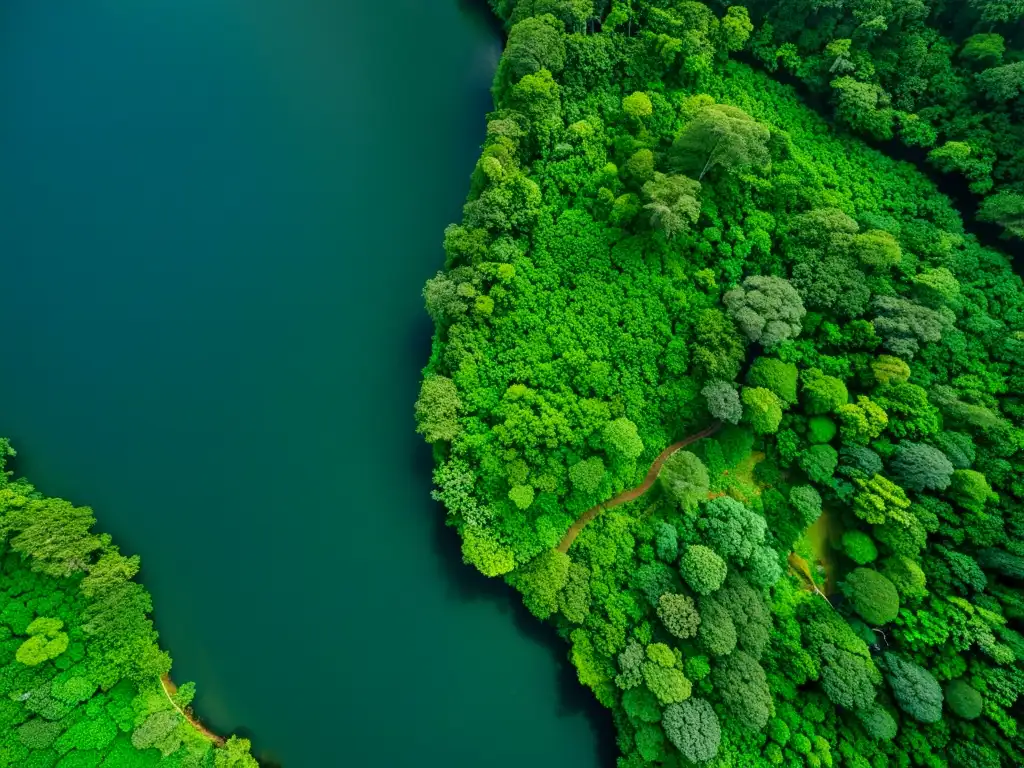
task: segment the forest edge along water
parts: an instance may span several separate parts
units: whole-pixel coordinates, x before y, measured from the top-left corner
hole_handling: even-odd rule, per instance
[[[871,340],[834,340],[801,321],[816,289],[796,273],[813,256],[787,225],[830,220],[839,247],[875,270],[900,258],[897,239],[815,207],[822,156],[834,165],[836,191],[859,179],[860,213],[910,209],[933,185],[849,139],[801,132],[810,114],[774,83],[726,59],[751,31],[745,8],[730,6],[724,39],[709,39],[701,107],[669,47],[644,49],[620,3],[614,10],[627,37],[593,39],[591,22],[532,21],[564,79],[545,68],[495,83],[500,117],[474,181],[497,195],[472,199],[462,221],[516,234],[493,244],[501,263],[445,262],[475,279],[447,295],[480,332],[431,371],[494,425],[506,415],[495,408],[556,393],[591,421],[577,464],[530,466],[500,441],[509,436],[536,459],[537,439],[511,419],[476,456],[486,507],[447,508],[470,546],[458,551],[441,511],[426,501],[426,449],[410,444],[410,348],[421,352],[417,290],[440,258],[420,248],[459,207],[405,179],[448,179],[463,159],[462,113],[484,104],[493,48],[463,50],[461,18],[396,0],[383,18],[360,6],[332,16],[330,3],[154,2],[126,10],[110,0],[70,8],[71,23],[12,0],[1,17],[0,78],[10,112],[0,120],[0,153],[13,181],[1,200],[15,224],[0,233],[15,290],[2,309],[12,364],[0,393],[13,407],[2,426],[23,446],[27,473],[73,499],[94,503],[126,551],[143,550],[166,645],[179,655],[178,671],[203,683],[197,706],[222,730],[258,734],[289,764],[347,761],[382,765],[581,764],[598,761],[584,704],[552,693],[552,680],[576,682],[548,643],[569,634],[580,679],[616,712],[620,748],[649,762],[669,741],[693,763],[765,746],[768,763],[784,762],[781,741],[739,734],[778,715],[826,763],[833,745],[846,756],[880,748],[834,725],[853,711],[826,682],[815,719],[788,705],[807,665],[786,663],[823,650],[804,627],[835,618],[811,598],[787,614],[764,599],[806,514],[830,492],[839,456],[830,443],[871,444],[890,423],[881,405],[912,375],[908,362],[844,376],[845,354]],[[637,479],[634,459],[666,441],[665,424],[706,424],[705,407],[749,423],[775,497],[761,509],[673,484],[660,529],[629,529],[642,518],[612,512],[580,534],[571,556],[553,546],[570,519],[557,497],[591,488],[574,511]],[[659,173],[633,140],[667,146],[687,165],[708,149],[705,130],[732,119],[743,127],[728,163],[769,156],[767,119],[823,153],[791,168],[790,184],[763,164],[752,175],[706,174],[722,135],[698,165],[704,185]],[[758,630],[725,648],[706,632],[694,641],[693,599],[664,599],[681,538],[688,547],[686,581],[723,595]],[[921,650],[884,668],[900,709],[923,723],[943,718],[940,653]],[[506,373],[498,369],[541,307],[560,336]],[[988,473],[1008,504],[1012,472],[991,470],[997,426],[978,424],[978,445],[951,444]],[[757,247],[733,248],[713,226],[694,231],[692,250],[669,246],[703,207]],[[958,469],[949,502],[983,508],[995,494],[981,471]],[[797,397],[797,363],[760,355],[801,334],[813,379],[813,396]],[[733,538],[674,524],[699,504],[750,532]],[[863,491],[880,490],[896,515],[912,502],[862,454]],[[784,409],[842,415],[843,429],[820,423],[776,439]],[[886,593],[881,604],[853,603],[870,624],[887,624],[918,597]],[[1019,331],[1019,285],[996,258],[991,273],[1014,288],[991,310]],[[968,547],[993,578],[1021,573],[1012,552]],[[980,344],[964,346],[963,371],[1011,354],[967,325]],[[535,626],[511,591],[460,566],[460,554],[490,576],[508,573],[533,613],[557,626]],[[609,67],[581,86],[591,57],[556,55],[569,31]],[[876,316],[876,343],[912,359],[918,345]],[[921,354],[926,382],[955,380],[944,356]],[[1021,415],[994,397],[989,411],[970,399],[960,416]],[[554,421],[546,448],[563,447],[584,432]],[[958,281],[948,268],[925,296],[941,305]],[[567,174],[596,195],[562,207]],[[389,44],[416,57],[383,56],[368,29],[387,29]],[[149,693],[185,715],[165,676]],[[929,746],[902,721],[906,760]],[[737,379],[750,341],[759,356],[756,378]],[[912,422],[896,403],[888,437],[905,437]],[[941,730],[974,740],[987,734],[950,718]],[[541,284],[532,304],[509,299],[518,264],[520,292]],[[715,466],[733,465],[723,440],[702,457]],[[487,328],[495,306],[524,325]],[[658,478],[658,462],[624,500],[639,497]],[[976,653],[968,661],[978,680],[996,668]],[[771,344],[749,320],[774,315]],[[580,353],[571,370],[558,365],[556,346]],[[61,636],[61,620],[41,617],[36,631]],[[988,758],[1013,750],[1009,740],[988,739]],[[702,626],[733,621],[708,604]],[[691,108],[681,135],[655,113],[682,117]],[[487,375],[465,376],[470,347]],[[974,270],[952,263],[964,285],[979,285]],[[896,722],[876,711],[874,739]],[[655,201],[653,216],[639,215],[639,192]],[[746,184],[765,179],[754,211]],[[864,673],[860,692],[875,699],[877,685]],[[864,590],[888,577],[866,568]],[[698,387],[713,369],[724,389]],[[488,383],[514,380],[506,400]],[[930,546],[961,545],[939,530]],[[760,227],[778,213],[778,240]],[[587,548],[608,553],[604,563],[587,562]],[[588,119],[564,125],[562,107]],[[986,605],[1015,604],[995,590]],[[635,376],[639,350],[651,375]],[[444,314],[431,310],[443,344]],[[646,603],[620,593],[636,584]],[[606,184],[635,189],[618,199]],[[933,582],[934,603],[951,591]],[[580,273],[609,291],[587,290]],[[779,540],[765,539],[768,513]],[[595,161],[565,165],[574,152]],[[890,732],[885,749],[903,749]]]
[[[0,160],[5,168],[0,200],[9,217],[0,235],[7,284],[21,286],[0,307],[9,356],[21,362],[0,380],[0,430],[20,450],[14,467],[44,492],[90,506],[125,554],[139,554],[161,642],[174,658],[173,680],[196,682],[195,713],[212,734],[248,736],[264,764],[298,768],[336,764],[340,738],[347,759],[369,765],[548,766],[614,764],[610,717],[579,684],[555,631],[532,620],[514,591],[463,566],[457,537],[430,496],[430,450],[415,434],[411,408],[431,334],[421,292],[424,281],[443,266],[442,231],[459,216],[491,104],[490,87],[502,44],[491,12],[482,4],[456,1],[345,5],[314,0],[156,0],[142,4],[89,0],[56,10],[51,4],[11,0],[0,11]],[[411,713],[394,739],[398,710]],[[424,116],[410,131],[409,115]]]
[[[176,711],[189,723],[192,728],[217,745],[221,745],[225,743],[224,737],[215,734],[204,726],[194,714],[190,707],[181,708],[175,700],[174,697],[177,692],[177,687],[170,677],[171,676],[165,674],[160,679],[161,687],[166,697]]]

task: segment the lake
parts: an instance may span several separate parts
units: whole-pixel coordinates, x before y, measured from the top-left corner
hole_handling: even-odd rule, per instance
[[[458,218],[480,143],[500,41],[485,12],[450,0],[350,3],[343,0],[5,0],[0,8],[0,237],[5,295],[0,307],[6,347],[0,386],[0,429],[20,450],[16,466],[46,492],[89,505],[126,553],[141,553],[163,643],[175,659],[174,678],[199,684],[196,711],[213,730],[249,735],[263,760],[288,766],[598,766],[612,763],[611,723],[577,682],[554,631],[530,619],[510,590],[461,565],[455,533],[443,526],[443,510],[429,498],[431,453],[413,432],[412,408],[431,333],[420,295],[421,285],[443,264],[442,228]]]

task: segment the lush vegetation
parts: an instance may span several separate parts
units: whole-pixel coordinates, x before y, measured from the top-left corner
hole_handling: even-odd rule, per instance
[[[930,180],[822,121],[784,86],[729,55],[763,52],[776,39],[740,5],[710,7],[690,0],[493,0],[510,33],[494,84],[495,104],[461,223],[445,231],[446,268],[423,291],[437,331],[416,409],[419,431],[435,446],[437,495],[461,537],[464,559],[488,576],[506,578],[537,617],[552,622],[567,642],[580,679],[614,715],[623,768],[690,765],[959,766],[990,768],[1024,762],[1014,707],[1024,686],[1023,598],[1024,565],[1024,287],[1003,254],[980,246]],[[574,539],[561,540],[581,514],[640,482],[665,446],[718,422],[721,431],[671,456],[650,493],[595,515]],[[820,14],[844,15],[858,3],[814,3]],[[877,3],[882,16],[908,4]]]
[[[4,468],[13,451],[6,440],[0,440],[0,721],[0,765],[27,768],[143,768],[147,766],[179,766],[183,768],[255,768],[248,741],[233,736],[223,744],[198,730],[185,716],[196,687],[188,682],[175,691],[161,680],[170,672],[171,658],[157,646],[157,635],[148,616],[153,607],[147,590],[133,579],[141,567],[137,556],[125,558],[107,535],[94,533],[92,511],[60,499],[45,497],[24,479],[13,480]]]
[[[881,140],[897,138],[905,145],[928,149],[928,159],[941,171],[962,174],[974,192],[984,196],[980,217],[1001,224],[1010,235],[1024,238],[1024,3],[1019,0],[937,0],[828,2],[821,0],[752,0],[748,5],[757,27],[750,51],[770,69],[787,71],[833,102],[837,119],[864,135]]]

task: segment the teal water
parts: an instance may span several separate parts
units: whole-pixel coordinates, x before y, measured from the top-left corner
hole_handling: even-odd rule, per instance
[[[198,682],[197,711],[214,730],[252,735],[258,755],[286,766],[594,766],[606,761],[608,723],[595,714],[563,659],[565,647],[523,613],[514,595],[460,565],[455,538],[429,495],[430,452],[413,433],[412,404],[429,350],[429,327],[419,294],[422,282],[440,267],[442,227],[458,216],[490,104],[487,90],[501,46],[483,13],[448,0],[354,3],[343,0],[5,0],[0,6],[0,319],[5,345],[0,381],[0,432],[16,440],[19,468],[47,492],[90,505],[126,552],[140,553],[163,641],[175,659],[174,678]]]

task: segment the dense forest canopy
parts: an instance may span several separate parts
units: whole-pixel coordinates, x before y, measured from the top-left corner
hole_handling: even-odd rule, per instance
[[[581,681],[614,716],[623,768],[692,765],[996,767],[1024,763],[1016,703],[1024,688],[1024,401],[1024,286],[1003,253],[979,245],[949,201],[915,168],[868,147],[859,134],[928,146],[939,169],[965,174],[986,199],[980,214],[1021,233],[1021,4],[1015,0],[972,0],[968,3],[792,0],[743,5],[682,0],[491,0],[509,33],[494,85],[495,107],[461,222],[445,231],[446,266],[423,289],[436,332],[416,411],[419,430],[434,447],[436,495],[460,535],[465,562],[516,587],[530,611],[558,628]],[[831,126],[770,75],[781,66],[835,101],[836,123]],[[710,434],[666,456],[651,490],[634,494],[666,447],[693,434]]]
[[[861,134],[877,139],[897,138],[904,144],[928,149],[928,159],[941,171],[963,175],[974,192],[985,197],[979,215],[1004,227],[1007,234],[1024,239],[1024,4],[1018,0],[944,0],[821,2],[817,0],[752,0],[748,7],[759,29],[751,42],[751,53],[770,69],[791,72],[818,93],[830,96],[838,120]]]
[[[0,766],[27,768],[143,768],[150,766],[190,768],[256,768],[248,740],[232,737],[225,742],[200,730],[186,716],[196,686],[188,682],[175,690],[169,682],[170,656],[157,645],[157,635],[148,616],[153,607],[147,590],[133,579],[140,569],[139,557],[122,555],[109,536],[92,531],[95,520],[90,509],[41,494],[24,479],[13,480],[4,467],[14,451],[6,440],[0,440]]]

